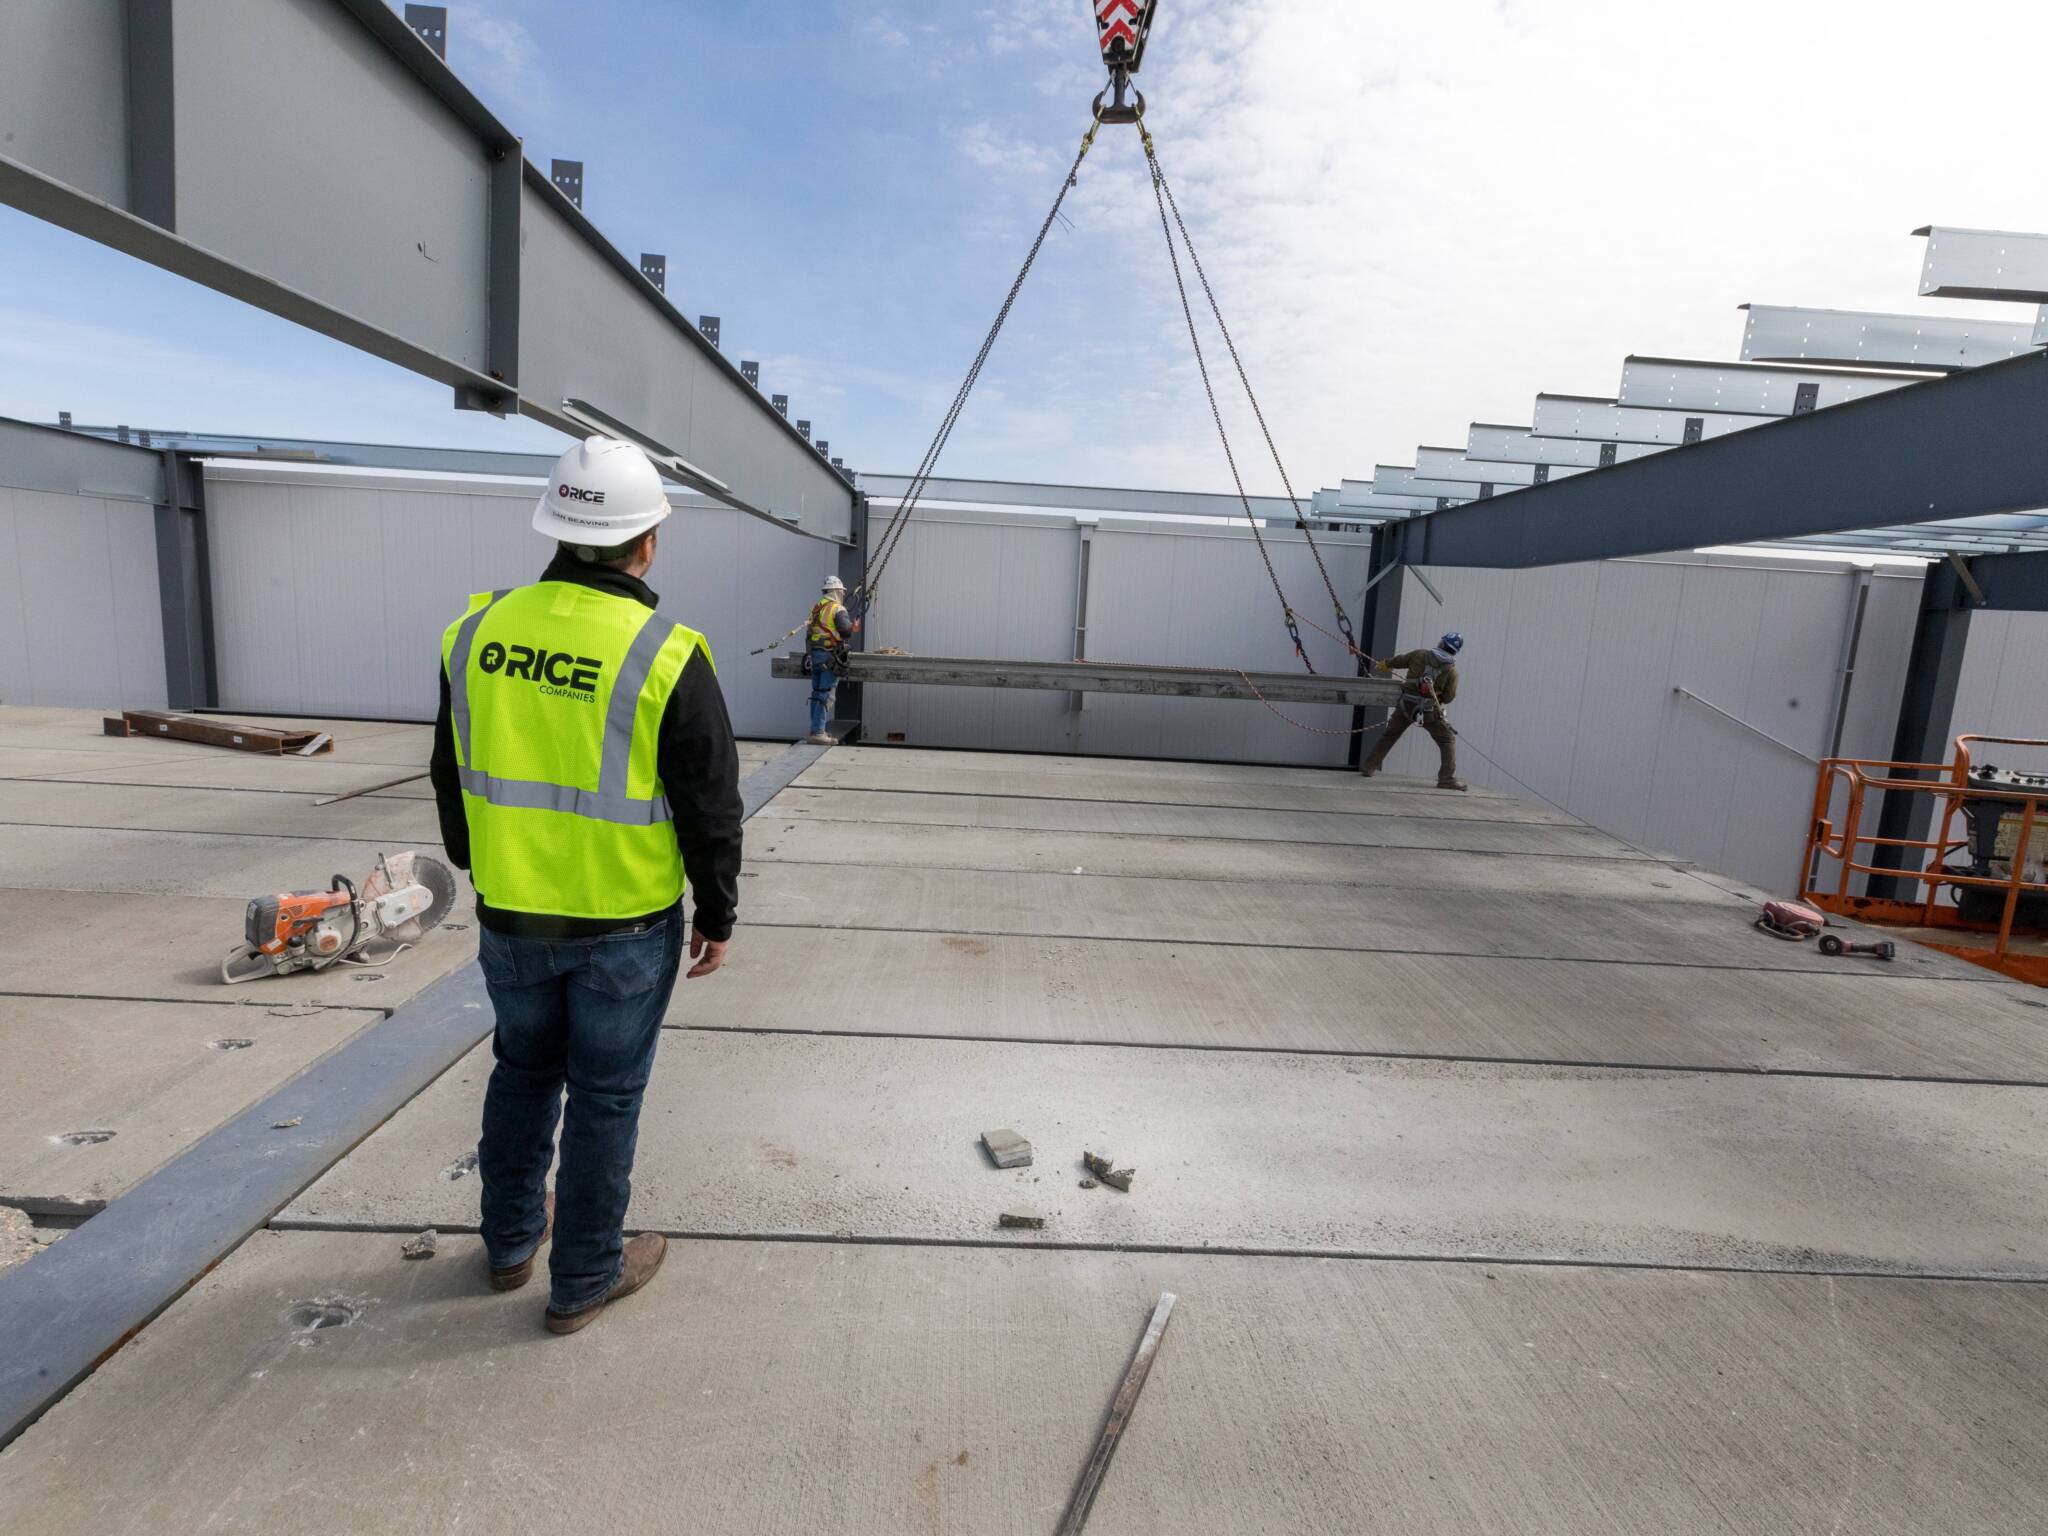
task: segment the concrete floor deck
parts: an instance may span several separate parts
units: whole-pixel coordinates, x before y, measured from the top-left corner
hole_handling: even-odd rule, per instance
[[[1172,1288],[1181,1302],[1089,1532],[1906,1532],[2047,1529],[2048,1331],[2048,1012],[2042,995],[1928,951],[1886,968],[1755,935],[1744,886],[1630,848],[1547,807],[1308,770],[836,748],[750,822],[741,930],[725,974],[678,988],[643,1122],[634,1221],[683,1235],[658,1283],[570,1341],[540,1333],[540,1290],[497,1297],[480,1287],[470,1152],[488,1049],[471,1052],[0,1454],[0,1523],[41,1532],[674,1529],[711,1532],[1050,1531],[1153,1299]],[[315,804],[424,764],[420,728],[340,724],[332,760],[254,760],[168,742],[107,740],[82,712],[0,711],[0,1031],[28,1117],[0,1139],[0,1203],[84,1212],[467,957],[475,935],[453,928],[365,981],[328,976],[224,990],[209,975],[250,893],[305,883],[436,836],[422,782]],[[1100,1143],[1140,1170],[1131,1194],[1078,1189],[1080,1149]],[[974,1137],[1004,1124],[1035,1141],[1031,1170],[990,1170]],[[401,1261],[401,1239],[430,1220],[449,1234],[431,1262]],[[1044,1233],[999,1232],[995,1214],[1024,1205],[1050,1217]],[[346,1324],[308,1332],[292,1308],[332,1301]],[[59,1128],[118,1130],[101,1144],[51,1142]]]

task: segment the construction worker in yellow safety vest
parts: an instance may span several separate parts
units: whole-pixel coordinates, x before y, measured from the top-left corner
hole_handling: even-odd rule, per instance
[[[807,742],[828,746],[834,742],[825,729],[839,674],[839,667],[851,637],[859,632],[860,622],[852,618],[843,601],[846,587],[837,574],[826,577],[819,600],[812,606],[806,626],[806,648],[811,686],[809,699],[810,731]]]
[[[1455,659],[1464,643],[1458,632],[1446,633],[1435,647],[1415,650],[1375,663],[1374,673],[1385,676],[1398,669],[1407,673],[1402,693],[1383,731],[1361,768],[1367,777],[1379,772],[1393,746],[1411,725],[1419,722],[1439,747],[1440,760],[1437,788],[1464,792],[1469,787],[1456,777],[1456,733],[1445,717],[1445,708],[1455,697],[1458,679]]]
[[[593,436],[559,457],[531,523],[556,549],[537,583],[474,596],[441,638],[440,703],[430,766],[446,853],[474,879],[483,977],[495,1015],[494,1054],[476,1156],[489,1287],[502,1292],[524,1286],[552,1235],[545,1329],[570,1334],[653,1278],[667,1251],[660,1234],[623,1237],[641,1103],[686,942],[695,979],[719,970],[735,923],[743,815],[733,731],[704,636],[662,612],[646,580],[670,506],[657,471],[636,445]],[[686,941],[681,902],[686,883],[695,905]],[[560,1123],[555,1191],[546,1190]]]

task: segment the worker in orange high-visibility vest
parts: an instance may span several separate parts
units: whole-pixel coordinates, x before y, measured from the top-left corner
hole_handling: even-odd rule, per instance
[[[834,742],[825,729],[838,678],[837,666],[851,637],[859,631],[859,621],[853,619],[844,604],[845,585],[836,574],[826,577],[819,600],[812,607],[806,627],[806,645],[811,679],[809,743],[827,745]]]

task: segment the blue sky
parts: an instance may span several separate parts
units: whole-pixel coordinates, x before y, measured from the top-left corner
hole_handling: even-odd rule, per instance
[[[1708,11],[1608,1],[1165,0],[1144,75],[1159,143],[1300,489],[1408,461],[1416,442],[1459,443],[1470,420],[1523,421],[1536,390],[1611,394],[1625,353],[1735,357],[1742,300],[1849,308],[1937,308],[1914,298],[1922,223],[2048,228],[2032,94],[2016,61],[2048,55],[2048,6],[1955,0],[1933,27],[1921,4],[1732,1]],[[1098,79],[1087,0],[1017,0],[991,7],[822,0],[741,6],[496,1],[452,7],[450,63],[527,142],[529,158],[586,162],[586,211],[622,250],[666,253],[670,293],[687,312],[720,314],[728,356],[761,359],[764,390],[781,391],[856,468],[909,470],[951,396],[1070,157]],[[0,208],[0,414],[159,426],[471,446],[554,447],[549,430],[450,410],[446,389],[28,218]],[[946,468],[981,475],[1212,489],[1229,485],[1188,352],[1134,133],[1106,129],[947,453]]]

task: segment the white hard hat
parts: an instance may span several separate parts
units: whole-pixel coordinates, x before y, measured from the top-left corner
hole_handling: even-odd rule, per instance
[[[845,588],[843,581],[834,573],[826,577],[823,583],[822,590],[843,592]]]
[[[536,508],[532,523],[536,532],[565,543],[605,547],[619,545],[639,537],[667,517],[671,510],[658,472],[638,446],[612,438],[592,436],[562,454],[555,463],[549,483]]]

